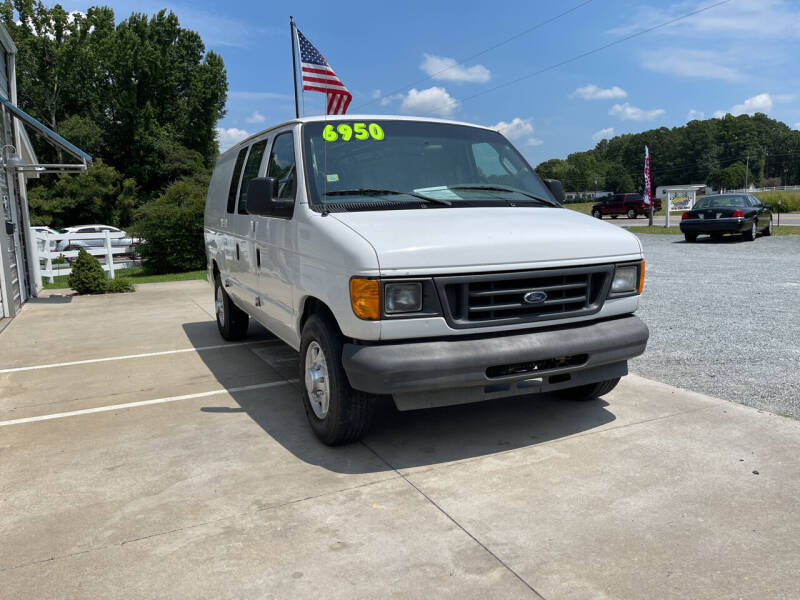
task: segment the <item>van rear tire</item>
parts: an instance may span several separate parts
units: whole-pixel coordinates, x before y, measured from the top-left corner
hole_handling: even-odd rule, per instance
[[[310,426],[320,441],[331,446],[346,444],[359,440],[369,428],[374,417],[375,397],[371,395],[352,388],[342,365],[343,337],[333,319],[327,315],[318,313],[311,316],[303,327],[299,357],[299,376],[303,404]]]
[[[230,341],[238,341],[246,338],[249,322],[249,315],[237,307],[230,298],[224,288],[219,275],[215,275],[215,304],[216,320],[219,332],[224,339]]]
[[[560,398],[573,401],[583,401],[592,400],[602,396],[612,391],[618,384],[621,378],[612,379],[591,384],[556,391],[555,394]]]

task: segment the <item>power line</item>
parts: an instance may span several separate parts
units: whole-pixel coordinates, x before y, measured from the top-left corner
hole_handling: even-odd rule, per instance
[[[702,13],[730,2],[730,0],[724,0],[688,13],[634,33],[619,39],[597,47],[541,69],[468,96],[456,100],[461,103],[515,84],[526,79],[554,70],[565,65],[633,39]],[[442,105],[428,112],[424,116],[434,114],[446,105]]]
[[[458,62],[418,80],[372,99],[356,107],[357,110],[402,91],[425,82],[447,71],[496,49],[533,31],[551,23],[563,17],[592,2],[592,0],[586,0],[569,9],[535,25],[519,33],[505,39],[476,53],[464,58]]]

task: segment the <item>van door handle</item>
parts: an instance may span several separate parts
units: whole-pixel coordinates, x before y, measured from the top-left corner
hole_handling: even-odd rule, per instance
[[[261,260],[260,249],[256,249],[257,266],[260,268],[261,266]]]
[[[236,243],[236,259],[237,261],[240,260],[240,250],[239,245],[240,244]]]

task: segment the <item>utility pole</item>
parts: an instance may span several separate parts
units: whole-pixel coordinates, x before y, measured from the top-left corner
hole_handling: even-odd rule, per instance
[[[746,168],[745,179],[745,192],[748,188],[748,184],[749,166],[749,153],[747,156]]]

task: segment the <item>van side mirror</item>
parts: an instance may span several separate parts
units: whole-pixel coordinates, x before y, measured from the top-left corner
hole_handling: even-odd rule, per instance
[[[263,177],[251,179],[248,184],[247,193],[247,212],[254,215],[276,217],[291,218],[294,206],[294,201],[289,199],[281,199],[277,198],[279,185],[277,178]]]
[[[544,181],[551,193],[559,203],[562,203],[564,199],[563,188],[562,184],[559,180],[551,179],[544,179]]]

